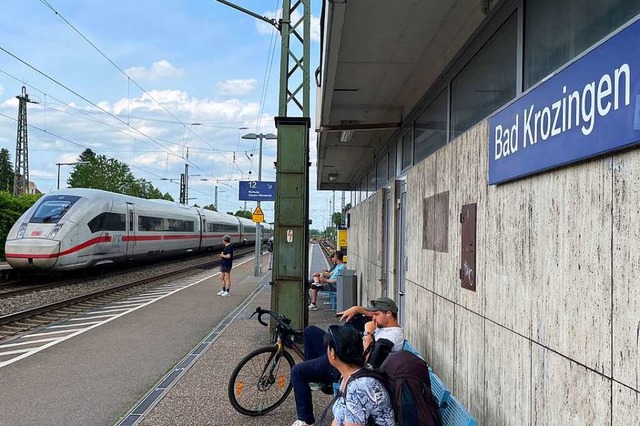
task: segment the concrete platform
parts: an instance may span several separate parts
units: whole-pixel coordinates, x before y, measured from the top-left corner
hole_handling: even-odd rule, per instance
[[[269,344],[269,335],[266,327],[261,326],[255,318],[249,318],[257,306],[270,307],[270,288],[267,283],[247,301],[245,305],[235,318],[230,319],[228,326],[216,336],[212,342],[191,367],[183,372],[166,390],[161,396],[147,406],[143,403],[132,408],[136,415],[125,417],[119,425],[132,425],[136,424],[148,426],[192,425],[291,425],[296,419],[293,391],[284,403],[272,412],[260,417],[249,417],[239,414],[231,407],[227,395],[227,384],[232,371],[240,360],[252,350]],[[337,322],[334,311],[323,309],[321,304],[329,299],[321,295],[319,299],[320,309],[309,313],[309,323],[325,328],[329,325]],[[327,269],[326,262],[317,244],[312,244],[310,251],[312,271]],[[317,418],[333,398],[320,392],[313,392],[315,413]],[[154,400],[153,391],[159,386],[154,386],[147,396]],[[156,384],[162,386],[163,379]],[[170,371],[165,377],[170,379]]]

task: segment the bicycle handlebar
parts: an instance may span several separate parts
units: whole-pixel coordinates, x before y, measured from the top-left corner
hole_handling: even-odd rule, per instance
[[[271,316],[276,322],[279,327],[287,334],[300,335],[304,333],[294,330],[291,326],[291,320],[285,316],[276,313],[272,311],[267,309],[262,309],[259,305],[251,316],[252,317],[258,314],[258,322],[264,326],[268,326],[268,324],[262,320],[262,316],[266,314]]]

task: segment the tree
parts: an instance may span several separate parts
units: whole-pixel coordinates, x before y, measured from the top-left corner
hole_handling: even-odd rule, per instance
[[[215,205],[213,204],[209,204],[211,205],[207,205],[202,208],[205,209],[209,209],[207,210],[217,211],[217,209]]]
[[[166,199],[174,201],[168,193],[163,194],[149,182],[144,179],[138,179],[132,174],[128,165],[112,158],[108,158],[103,155],[96,155],[91,149],[87,149],[80,155],[79,160],[84,164],[76,164],[72,173],[67,181],[68,185],[73,188],[87,188],[100,189],[112,192],[124,194],[147,199]]]
[[[34,204],[41,195],[27,194],[18,196],[14,196],[10,193],[5,191],[0,191],[0,256],[4,258],[4,249],[7,235],[10,229],[18,220],[21,215],[30,207]]]
[[[334,212],[332,215],[332,224],[333,224],[337,227],[343,223],[343,214],[339,212]]]
[[[6,191],[11,192],[13,191],[14,177],[14,171],[13,166],[10,161],[9,150],[3,147],[0,151],[0,191]]]
[[[241,217],[249,219],[252,219],[252,212],[248,210],[239,210],[234,214],[233,214],[234,216]]]

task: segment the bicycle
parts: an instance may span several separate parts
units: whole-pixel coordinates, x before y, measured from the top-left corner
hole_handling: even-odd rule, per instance
[[[302,361],[305,355],[295,343],[291,337],[301,336],[302,332],[294,330],[291,326],[291,320],[282,315],[257,307],[251,318],[258,314],[258,320],[263,326],[269,325],[261,319],[263,315],[268,314],[275,320],[274,345],[259,348],[246,355],[237,365],[231,375],[228,385],[228,397],[234,409],[242,414],[250,416],[261,416],[273,410],[282,404],[292,390],[291,371],[295,363],[291,353],[286,350],[291,349]]]

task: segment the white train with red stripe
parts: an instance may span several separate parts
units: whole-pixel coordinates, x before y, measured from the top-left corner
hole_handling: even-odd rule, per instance
[[[222,237],[226,234],[230,235],[234,244],[254,244],[256,224],[250,220],[204,209],[187,206],[164,200],[149,200],[93,189],[70,188],[53,192],[43,196],[14,224],[6,239],[5,252],[8,263],[16,270],[72,270],[131,260],[149,259],[164,255],[173,255],[198,251],[218,249],[222,247]],[[262,238],[265,242],[272,234],[272,226],[264,224]]]

